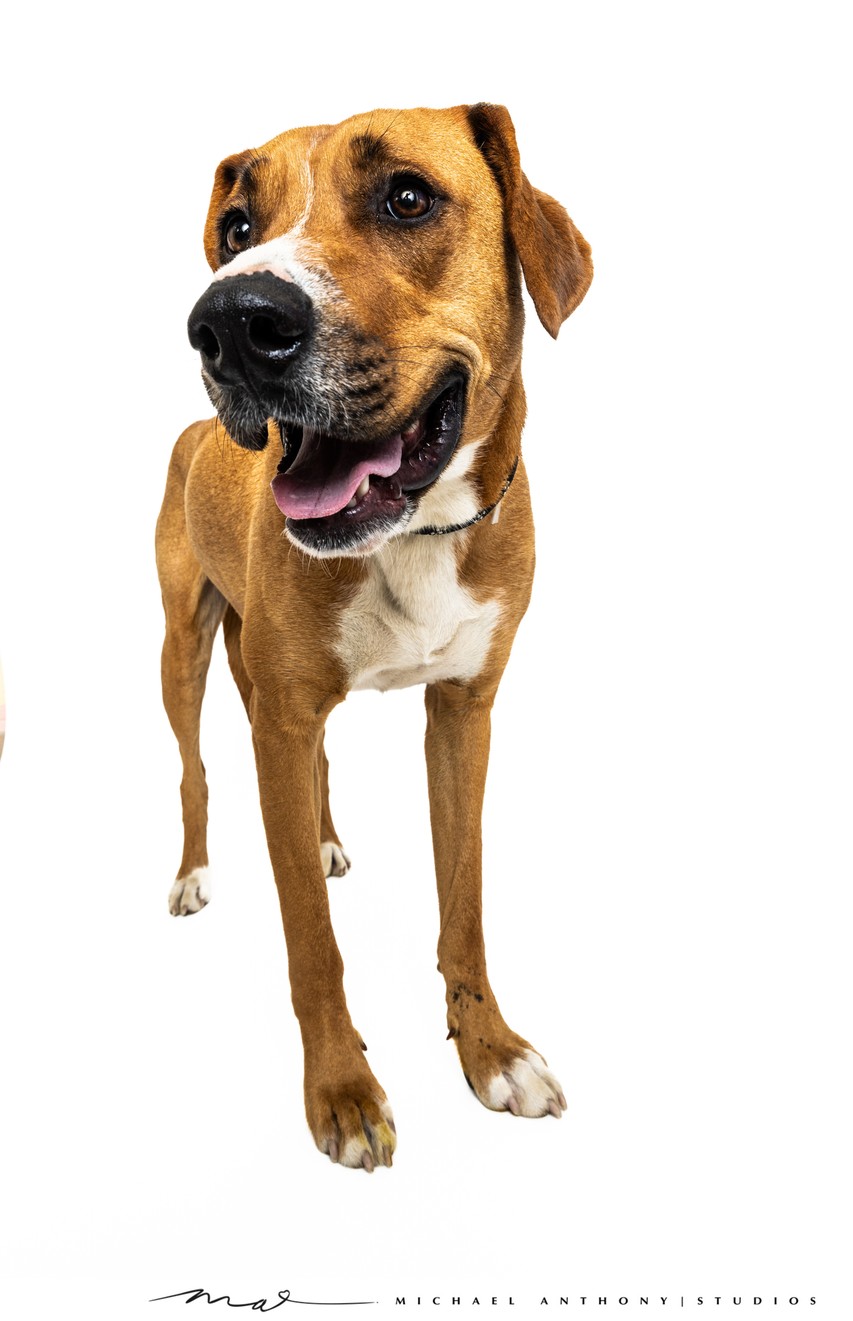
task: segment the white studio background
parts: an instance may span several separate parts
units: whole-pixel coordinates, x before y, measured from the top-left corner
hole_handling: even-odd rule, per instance
[[[505,10],[483,5],[313,5],[33,6],[9,28],[3,125],[6,207],[0,641],[9,716],[0,774],[4,1019],[3,1295],[28,1317],[170,1317],[181,1304],[145,1300],[195,1286],[250,1301],[286,1288],[309,1301],[379,1299],[370,1315],[399,1312],[396,1296],[499,1299],[492,1315],[528,1316],[541,1297],[601,1296],[630,1315],[714,1295],[806,1308],[829,1321],[851,1314],[842,1265],[849,1246],[849,808],[851,788],[850,453],[840,374],[849,364],[849,172],[842,133],[849,68],[833,4],[534,4]],[[538,533],[537,586],[496,706],[484,830],[489,970],[507,1019],[547,1055],[570,1099],[561,1123],[487,1114],[468,1093],[445,1029],[422,745],[422,692],[354,695],[330,722],[333,809],[355,868],[329,887],[351,1009],[399,1121],[396,1166],[368,1177],[333,1167],[315,1152],[302,1116],[300,1052],[274,886],[263,837],[248,727],[218,644],[201,731],[210,787],[213,903],[197,918],[172,920],[165,901],[180,853],[179,761],[159,699],[160,605],[151,545],[171,444],[186,423],[209,412],[184,322],[207,280],[200,235],[217,160],[296,124],[331,122],[372,106],[445,105],[484,99],[510,106],[528,176],[564,203],[594,248],[596,280],[555,344],[529,315],[524,364],[530,411],[525,441]]]

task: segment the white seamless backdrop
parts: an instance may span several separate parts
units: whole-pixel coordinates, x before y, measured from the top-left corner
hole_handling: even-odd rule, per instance
[[[370,1316],[430,1305],[516,1317],[601,1306],[636,1315],[677,1306],[806,1308],[829,1321],[851,1315],[843,1262],[849,1246],[849,944],[851,683],[849,414],[840,379],[849,362],[849,185],[841,148],[849,75],[833,4],[598,5],[304,7],[213,3],[165,7],[34,6],[14,17],[2,129],[7,180],[0,621],[8,729],[0,770],[4,1016],[3,1292],[17,1316],[169,1318],[182,1303],[146,1300],[195,1286],[247,1302],[285,1290],[312,1302],[375,1300]],[[151,545],[171,444],[187,422],[210,413],[184,323],[207,278],[200,233],[218,159],[297,124],[332,122],[371,106],[444,105],[485,99],[509,105],[530,180],[562,201],[592,245],[597,273],[588,297],[553,344],[530,313],[523,359],[530,412],[524,440],[537,528],[537,583],[496,706],[484,829],[489,970],[507,1019],[542,1050],[565,1086],[570,1108],[559,1124],[487,1114],[468,1093],[445,1029],[424,767],[422,691],[353,695],[330,721],[333,806],[354,870],[329,886],[352,1012],[399,1121],[396,1166],[368,1177],[335,1168],[316,1154],[303,1119],[299,1036],[290,1006],[284,943],[259,812],[249,729],[218,644],[202,724],[210,791],[213,901],[199,917],[176,922],[165,905],[180,850],[179,761],[159,699],[160,605]]]

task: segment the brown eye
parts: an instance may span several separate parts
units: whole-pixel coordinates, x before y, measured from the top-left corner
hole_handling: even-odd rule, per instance
[[[224,232],[224,239],[226,250],[232,254],[240,253],[250,246],[251,230],[250,222],[244,214],[240,213],[232,217],[228,222]]]
[[[387,199],[386,206],[387,212],[396,219],[405,221],[419,219],[432,210],[435,199],[423,186],[411,180],[396,184]]]

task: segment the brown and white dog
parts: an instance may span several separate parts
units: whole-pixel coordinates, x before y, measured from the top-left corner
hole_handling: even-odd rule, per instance
[[[166,619],[162,672],[165,707],[180,745],[185,846],[169,909],[175,916],[198,912],[208,901],[207,788],[199,748],[200,711],[214,635],[222,623],[231,669],[250,717],[265,827],[283,917],[293,1001],[303,1037],[306,1116],[315,1142],[335,1162],[366,1169],[390,1163],[396,1142],[391,1109],[367,1062],[344,1000],[341,959],[331,926],[325,878],[350,866],[330,816],[323,726],[331,710],[353,689],[426,685],[426,758],[440,913],[439,966],[446,982],[447,1020],[465,1076],[485,1107],[527,1116],[560,1115],[566,1100],[541,1056],[505,1023],[487,978],[481,912],[481,811],[489,748],[491,706],[531,589],[535,546],[527,480],[519,454],[525,404],[520,369],[523,316],[519,263],[538,314],[551,336],[582,299],[593,275],[589,247],[558,202],[531,186],[521,170],[513,125],[506,108],[481,104],[442,110],[374,111],[332,126],[297,129],[222,162],[217,169],[205,232],[205,252],[215,275],[189,318],[189,334],[219,418],[191,425],[175,446],[156,537]]]

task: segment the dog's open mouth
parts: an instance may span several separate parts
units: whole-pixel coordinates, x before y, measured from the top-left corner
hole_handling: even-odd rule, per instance
[[[438,479],[455,451],[461,431],[463,408],[463,381],[456,376],[427,401],[408,425],[391,435],[368,441],[351,441],[298,425],[279,423],[285,452],[271,486],[277,506],[287,516],[289,532],[308,547],[354,544],[367,540],[374,530],[393,527],[412,505],[409,497],[423,491]]]

